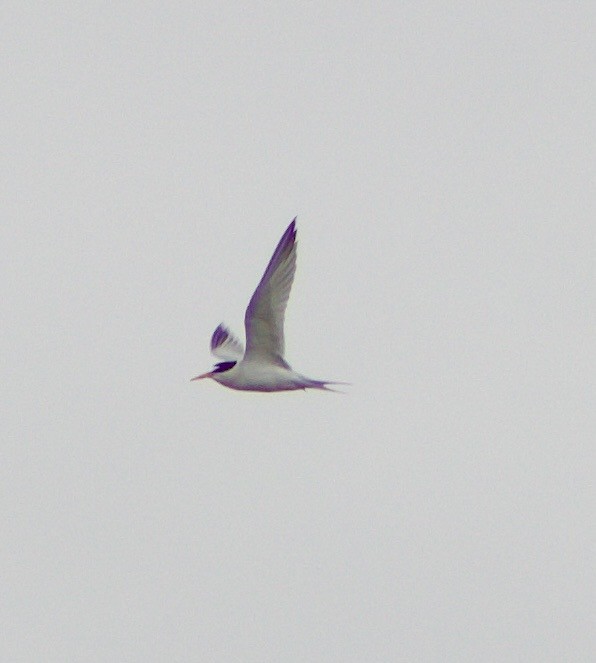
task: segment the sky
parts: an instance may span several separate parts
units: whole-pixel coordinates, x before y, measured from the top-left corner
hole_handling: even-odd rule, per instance
[[[247,3],[246,2],[2,3],[1,79],[1,380],[0,547],[2,578],[0,659],[15,662],[307,661],[586,661],[593,657],[596,577],[594,509],[594,261],[595,17],[593,4],[560,2]],[[223,321],[242,339],[244,310],[280,236],[294,216],[298,217],[298,268],[286,316],[286,358],[297,371],[313,378],[351,382],[344,392],[241,393],[189,378],[210,369],[209,335]]]

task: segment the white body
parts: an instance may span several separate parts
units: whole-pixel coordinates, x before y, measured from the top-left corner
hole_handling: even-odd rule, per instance
[[[305,377],[288,368],[256,361],[242,360],[232,368],[222,373],[216,373],[211,376],[214,380],[227,387],[238,390],[259,391],[266,392],[304,389],[309,388],[323,388],[323,384]]]

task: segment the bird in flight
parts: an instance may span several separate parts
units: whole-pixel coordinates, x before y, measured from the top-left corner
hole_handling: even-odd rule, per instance
[[[211,351],[221,361],[210,371],[191,379],[195,380],[210,378],[227,387],[238,390],[268,392],[306,389],[310,388],[334,391],[326,385],[340,383],[310,379],[294,371],[284,359],[284,316],[296,268],[296,217],[285,231],[277,246],[260,282],[251,299],[245,313],[246,351],[242,345],[222,323],[217,327],[211,338]]]

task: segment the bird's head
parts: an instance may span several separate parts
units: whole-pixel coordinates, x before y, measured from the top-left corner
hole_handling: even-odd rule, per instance
[[[237,362],[235,361],[228,361],[224,362],[220,362],[216,364],[213,370],[206,373],[200,375],[191,379],[191,381],[207,378],[213,378],[218,379],[214,377],[229,370],[235,366]]]

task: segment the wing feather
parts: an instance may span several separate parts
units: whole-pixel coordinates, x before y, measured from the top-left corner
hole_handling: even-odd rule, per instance
[[[245,321],[247,347],[245,357],[258,356],[287,367],[284,357],[284,324],[285,312],[296,269],[296,218],[289,225],[277,246],[260,282],[255,291],[246,310]]]
[[[239,361],[244,356],[244,349],[242,343],[234,337],[232,333],[221,323],[213,333],[211,340],[211,351],[213,355],[225,361]]]

